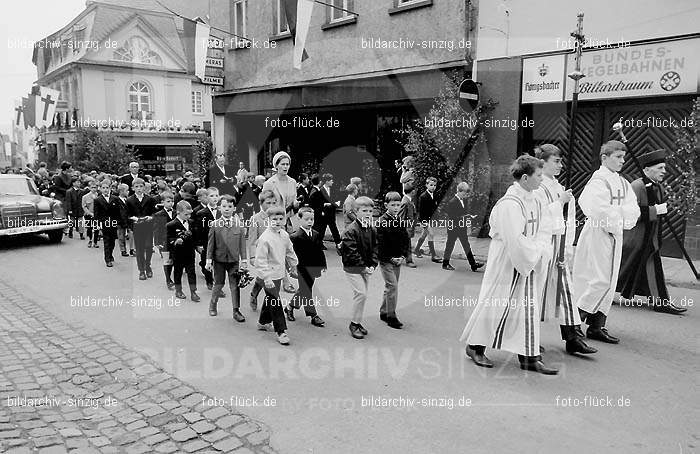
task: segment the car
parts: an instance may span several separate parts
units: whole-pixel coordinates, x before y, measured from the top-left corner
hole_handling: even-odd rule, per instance
[[[33,180],[24,175],[12,174],[1,174],[0,179],[0,237],[15,235],[38,233],[46,233],[52,243],[59,243],[63,237],[63,230],[69,226],[69,221],[65,213],[61,202],[49,197],[41,196]]]

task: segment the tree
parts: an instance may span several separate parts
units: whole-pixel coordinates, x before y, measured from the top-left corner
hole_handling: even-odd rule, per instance
[[[675,148],[670,153],[666,160],[667,165],[677,174],[674,185],[664,182],[669,201],[676,212],[686,217],[693,215],[696,211],[698,198],[698,167],[700,163],[698,152],[700,132],[700,98],[696,98],[686,126],[676,126]]]
[[[127,172],[129,163],[138,160],[138,156],[131,147],[123,143],[114,133],[107,131],[99,131],[94,128],[79,128],[75,135],[73,147],[69,155],[73,167],[82,172],[87,172],[95,170],[112,174],[122,174]]]
[[[491,113],[497,103],[491,99],[479,106],[475,112],[467,115],[459,105],[458,97],[460,74],[456,71],[445,78],[442,88],[424,121],[419,120],[404,130],[400,140],[407,153],[414,156],[417,195],[424,190],[426,177],[431,176],[437,178],[436,200],[442,201],[445,196],[456,192],[456,184],[465,180],[470,186],[471,190],[468,202],[472,208],[483,207],[475,216],[484,217],[488,207],[490,190],[491,161],[487,150],[481,155],[477,152],[479,144],[486,142],[484,121]]]
[[[211,166],[214,159],[213,144],[210,137],[206,137],[195,142],[192,147],[194,171],[201,180],[205,181],[208,170]]]

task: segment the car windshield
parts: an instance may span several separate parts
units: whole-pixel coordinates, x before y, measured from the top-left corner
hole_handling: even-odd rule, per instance
[[[34,184],[31,180],[23,178],[0,178],[0,194],[11,195],[37,195],[39,194]]]

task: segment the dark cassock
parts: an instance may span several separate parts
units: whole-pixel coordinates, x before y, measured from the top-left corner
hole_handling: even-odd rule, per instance
[[[631,299],[636,295],[648,297],[656,311],[677,314],[685,312],[686,308],[678,307],[672,303],[666,286],[660,253],[662,241],[661,222],[668,212],[665,190],[660,183],[665,175],[665,150],[656,150],[640,156],[638,160],[643,170],[643,176],[630,183],[636,195],[641,215],[633,228],[624,232],[621,265],[617,288],[623,298]]]
[[[235,188],[237,181],[236,176],[236,172],[230,165],[220,165],[216,163],[208,169],[205,181],[205,185],[207,188],[212,187],[216,187],[221,195],[227,194],[236,197],[238,192]]]

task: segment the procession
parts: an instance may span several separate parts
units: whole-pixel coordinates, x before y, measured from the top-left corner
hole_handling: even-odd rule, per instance
[[[346,0],[212,1],[98,0],[75,5],[29,34],[12,29],[7,42],[14,58],[30,59],[31,88],[6,94],[11,111],[0,170],[0,452],[557,452],[566,451],[691,452],[697,447],[692,418],[697,361],[700,236],[698,203],[700,117],[697,6],[683,0],[664,13],[657,4],[640,7],[640,17],[621,21],[630,33],[611,33],[602,1],[585,8],[561,5],[536,20],[525,2],[390,0],[368,4]],[[369,47],[361,43],[393,40],[403,46]],[[652,20],[662,25],[656,36],[644,26]]]

